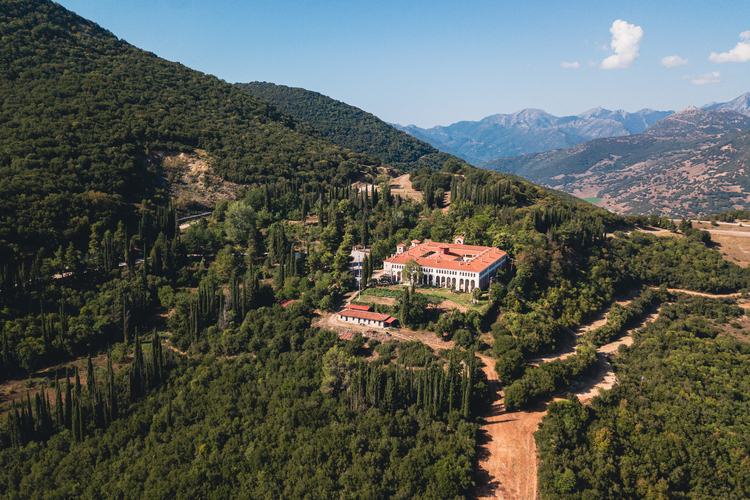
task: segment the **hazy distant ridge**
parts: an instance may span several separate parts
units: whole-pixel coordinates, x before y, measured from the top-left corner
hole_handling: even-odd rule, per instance
[[[525,109],[512,114],[495,114],[478,121],[462,121],[446,126],[438,126],[426,129],[412,125],[404,126],[393,124],[398,128],[430,144],[441,151],[459,156],[475,164],[502,157],[517,156],[574,146],[593,139],[634,135],[642,133],[657,122],[671,115],[675,112],[645,109],[632,113],[622,110],[610,111],[599,106],[574,116],[557,117],[538,109]],[[750,92],[731,101],[723,103],[709,103],[699,108],[705,110],[730,110],[750,117]]]
[[[525,109],[512,114],[498,114],[489,116],[479,121],[463,121],[447,126],[440,126],[424,129],[411,125],[407,126],[393,125],[398,128],[428,142],[439,150],[460,156],[470,162],[477,163],[504,156],[515,156],[573,146],[592,139],[632,135],[640,133],[659,120],[674,112],[644,109],[632,114],[622,110],[612,111],[597,107],[575,116],[557,117],[538,109]]]
[[[731,101],[724,103],[717,103],[713,102],[700,107],[705,110],[714,110],[725,109],[734,111],[747,116],[750,116],[750,92],[748,92]]]
[[[624,137],[600,138],[571,147],[520,156],[498,158],[481,164],[483,168],[516,174],[532,181],[583,197],[602,199],[596,204],[621,213],[653,213],[694,216],[750,207],[750,182],[745,172],[746,166],[750,161],[750,117],[727,107],[705,110],[690,106],[659,121],[640,134]]]

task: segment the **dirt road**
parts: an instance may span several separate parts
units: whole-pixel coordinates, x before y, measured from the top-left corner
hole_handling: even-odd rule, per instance
[[[476,499],[535,499],[537,495],[537,463],[536,448],[533,435],[546,411],[546,404],[525,412],[506,413],[502,399],[502,393],[494,367],[494,359],[479,355],[484,364],[483,368],[490,383],[491,407],[479,434],[479,463],[477,491]]]
[[[483,368],[490,382],[491,407],[479,435],[477,499],[530,500],[537,499],[537,451],[533,435],[547,411],[547,403],[541,403],[530,410],[509,413],[505,411],[501,390],[494,367],[494,359],[479,355],[484,364]],[[643,326],[644,322],[611,343],[597,349],[598,360],[596,372],[586,383],[569,389],[586,404],[602,390],[612,389],[617,380],[607,355],[617,352],[619,345],[632,345],[631,332]],[[605,323],[610,309],[608,309],[580,327],[577,332],[577,337]],[[538,359],[545,362],[566,357],[574,353],[574,342],[570,342],[557,355]],[[626,305],[635,297],[633,293],[619,304]],[[658,313],[649,317],[646,321],[654,320]]]

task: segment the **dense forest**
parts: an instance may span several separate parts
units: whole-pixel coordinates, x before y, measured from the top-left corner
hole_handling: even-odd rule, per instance
[[[721,258],[708,233],[656,216],[622,217],[510,175],[476,169],[449,156],[429,156],[427,165],[413,158],[423,145],[400,141],[372,117],[316,94],[265,85],[301,116],[256,98],[246,91],[137,49],[51,2],[0,0],[2,120],[0,202],[0,380],[12,388],[0,396],[0,495],[6,498],[171,498],[218,497],[287,498],[469,498],[477,479],[477,433],[490,400],[489,385],[476,353],[492,357],[511,411],[548,399],[591,373],[596,351],[660,303],[663,317],[636,336],[636,343],[614,359],[621,385],[586,408],[573,399],[553,404],[537,438],[543,461],[540,488],[545,498],[636,497],[668,491],[699,497],[714,488],[738,499],[745,496],[747,433],[743,422],[745,345],[733,337],[743,311],[732,302],[674,296],[665,287],[716,293],[750,291],[750,272]],[[486,306],[440,314],[424,290],[378,285],[370,278],[399,243],[419,240],[450,241],[459,234],[471,244],[496,246],[507,252],[510,264],[479,297]],[[355,333],[348,341],[314,322],[337,309],[357,284],[349,266],[353,245],[368,246],[363,285],[394,301],[379,306],[409,328],[431,333],[455,347],[436,352],[419,341],[380,340]],[[205,150],[214,170],[226,180],[239,183],[236,197],[218,202],[207,216],[180,228],[169,181],[156,152],[191,152]],[[576,353],[564,360],[530,366],[532,357],[559,350],[575,327],[629,292],[640,292],[628,307],[611,306],[609,321],[580,340]],[[405,165],[422,201],[393,194],[390,183]],[[637,231],[648,224],[669,229],[670,237]],[[707,471],[716,466],[725,480],[722,487]],[[695,427],[701,442],[684,445]],[[727,221],[745,214],[733,211],[717,218]],[[672,448],[655,446],[666,438]]]
[[[750,494],[750,471],[748,421],[748,366],[750,351],[744,335],[739,341],[731,324],[745,313],[730,299],[721,300],[682,295],[673,304],[663,305],[658,319],[638,332],[633,347],[623,348],[615,359],[619,383],[612,390],[595,399],[591,407],[581,405],[575,397],[552,404],[536,436],[541,460],[539,483],[543,498],[747,498]]]
[[[377,164],[379,160],[354,154],[325,141],[318,132],[239,88],[131,46],[105,30],[46,0],[24,1],[4,0],[0,5],[0,128],[0,236],[5,246],[55,244],[86,233],[90,226],[100,221],[111,224],[122,211],[132,211],[132,204],[148,199],[158,204],[169,200],[158,164],[149,161],[154,151],[182,151],[205,150],[213,159],[213,169],[225,179],[244,184],[286,178],[313,181],[327,179],[341,184],[354,177],[362,164]]]
[[[462,165],[464,161],[439,151],[430,145],[392,127],[373,115],[359,109],[318,93],[299,88],[294,88],[266,82],[237,83],[237,86],[255,95],[270,102],[283,112],[307,123],[324,134],[333,143],[356,152],[379,158],[385,163],[404,170],[410,170],[426,167],[435,169],[451,159]]]
[[[1,451],[0,493],[4,498],[55,497],[157,498],[236,497],[267,498],[329,498],[333,495],[378,498],[454,498],[467,492],[473,483],[476,424],[466,419],[482,409],[482,371],[459,365],[453,352],[445,370],[432,363],[418,370],[362,361],[369,349],[356,341],[340,342],[335,333],[309,328],[309,311],[302,306],[285,309],[278,306],[258,310],[245,324],[253,340],[263,346],[253,355],[245,353],[229,359],[212,356],[174,357],[162,382],[140,398],[133,399],[124,388],[130,385],[117,373],[114,396],[122,401],[120,416],[105,429],[96,426],[92,411],[83,412],[83,439],[63,419],[51,419],[50,429],[58,431],[44,443],[33,442]],[[82,401],[86,410],[92,397],[90,387],[81,394],[72,391],[74,401]],[[299,338],[301,345],[295,346],[292,338]]]

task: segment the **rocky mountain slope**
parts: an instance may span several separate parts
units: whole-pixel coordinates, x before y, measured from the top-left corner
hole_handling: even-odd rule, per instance
[[[487,169],[514,173],[531,180],[585,198],[591,198],[596,204],[621,213],[658,213],[679,216],[696,216],[750,206],[746,168],[749,153],[750,117],[727,109],[705,110],[689,107],[662,120],[638,135],[594,140],[569,148],[518,157],[501,158],[482,164]]]
[[[700,108],[706,110],[727,109],[732,110],[745,115],[750,116],[750,92],[748,92],[731,101],[724,103],[715,103],[715,102],[707,104]]]
[[[441,151],[455,155],[475,164],[502,157],[542,152],[573,146],[589,140],[640,134],[659,121],[671,115],[674,111],[660,111],[645,109],[632,113],[621,110],[612,111],[597,107],[574,116],[557,117],[538,109],[525,109],[512,114],[496,114],[477,121],[461,121],[448,126],[438,126],[426,129],[411,125],[406,126],[398,125],[394,126],[430,144]],[[731,101],[723,103],[710,103],[699,108],[705,110],[731,110],[750,117],[750,92]]]

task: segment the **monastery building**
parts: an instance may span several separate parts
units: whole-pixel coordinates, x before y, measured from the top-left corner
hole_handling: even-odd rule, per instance
[[[402,281],[402,273],[407,261],[414,259],[419,265],[423,274],[421,284],[437,286],[467,292],[477,288],[483,289],[489,284],[490,278],[505,266],[507,254],[498,248],[466,245],[463,237],[456,237],[454,244],[413,240],[408,250],[404,244],[398,245],[396,254],[384,260],[384,274],[391,277],[394,281]]]

